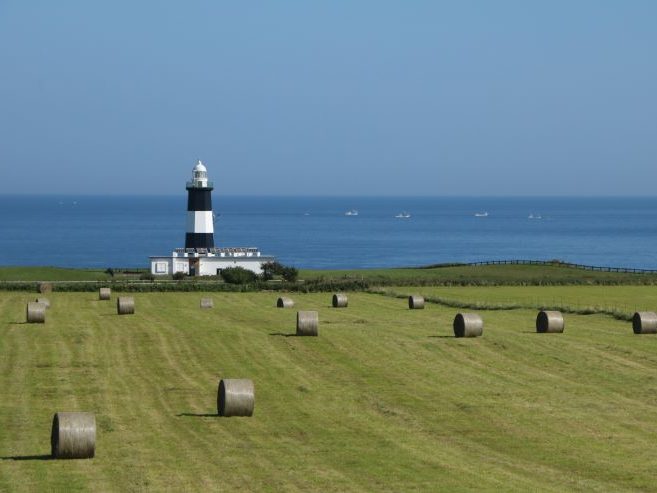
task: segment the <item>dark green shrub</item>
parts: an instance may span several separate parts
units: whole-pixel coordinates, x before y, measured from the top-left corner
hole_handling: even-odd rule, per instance
[[[262,264],[262,271],[261,278],[265,281],[274,279],[274,275],[278,275],[283,267],[280,263],[276,262],[267,262]]]
[[[227,283],[232,284],[247,284],[255,282],[258,276],[253,272],[247,269],[240,267],[229,267],[221,270],[221,276],[223,280]]]
[[[265,281],[272,280],[276,276],[280,276],[284,281],[291,282],[295,282],[298,276],[298,272],[297,268],[285,266],[278,262],[269,262],[262,264],[262,270],[261,279]]]
[[[185,279],[186,275],[184,272],[177,272],[172,275],[172,279],[180,281],[184,279]]]
[[[297,280],[298,276],[298,269],[297,269],[293,267],[283,267],[283,269],[281,273],[283,280],[287,282],[294,282]]]

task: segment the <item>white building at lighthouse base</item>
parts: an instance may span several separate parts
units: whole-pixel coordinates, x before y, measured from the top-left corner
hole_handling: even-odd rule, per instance
[[[210,276],[219,275],[221,270],[230,267],[241,267],[261,275],[263,263],[276,261],[273,256],[264,256],[256,247],[236,247],[232,248],[178,248],[169,256],[150,256],[151,271],[152,275],[172,275],[179,272],[192,276]]]

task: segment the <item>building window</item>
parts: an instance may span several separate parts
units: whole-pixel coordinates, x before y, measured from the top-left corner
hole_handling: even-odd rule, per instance
[[[166,274],[168,270],[167,266],[168,268],[167,262],[156,262],[155,267],[155,272],[158,274]]]

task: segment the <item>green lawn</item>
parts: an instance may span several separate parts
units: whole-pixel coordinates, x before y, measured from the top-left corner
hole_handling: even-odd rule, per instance
[[[135,316],[115,316],[115,301],[101,303],[93,293],[53,293],[46,325],[23,325],[25,303],[36,295],[0,292],[0,491],[411,491],[653,491],[657,457],[657,336],[634,336],[629,324],[604,316],[567,316],[565,334],[535,334],[535,310],[481,311],[485,321],[484,337],[466,340],[452,338],[451,325],[456,309],[429,304],[425,310],[409,311],[404,300],[368,293],[349,294],[349,309],[330,309],[330,294],[292,295],[298,305],[293,309],[274,309],[276,295],[270,293],[226,294],[172,293],[134,294],[138,308]],[[95,460],[48,461],[51,415],[63,410],[95,411],[99,427]],[[253,418],[216,418],[216,389],[219,377],[254,379],[257,404]],[[319,338],[293,338],[296,309],[316,309],[321,313]],[[202,311],[197,306],[202,295],[214,298],[215,309]],[[612,296],[627,297],[622,286]]]
[[[388,284],[396,282],[405,283],[490,283],[509,284],[528,283],[533,284],[548,283],[563,284],[612,283],[627,284],[652,282],[657,284],[657,275],[592,271],[556,265],[488,265],[486,266],[461,266],[425,268],[373,269],[347,270],[300,270],[300,278],[308,280],[321,279],[342,279],[363,280]]]
[[[4,266],[0,268],[0,281],[80,281],[105,280],[111,278],[106,274],[104,270],[82,269],[51,267],[28,267],[22,266],[18,267]]]
[[[657,284],[657,274],[638,274],[592,271],[556,265],[490,265],[486,266],[461,266],[426,268],[406,268],[343,270],[300,270],[298,278],[307,281],[321,280],[328,281],[363,280],[371,284],[393,285],[396,283],[408,285],[435,284],[471,284],[476,285],[507,284],[511,285],[526,284]],[[139,279],[139,273],[126,274],[119,272],[112,278],[103,270],[50,267],[16,267],[6,266],[0,268],[0,281],[69,281],[124,280]],[[211,281],[216,279],[203,279]]]

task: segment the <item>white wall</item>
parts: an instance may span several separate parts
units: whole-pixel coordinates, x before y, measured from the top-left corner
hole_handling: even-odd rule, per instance
[[[222,269],[230,267],[241,267],[254,272],[258,274],[262,273],[262,264],[268,260],[256,257],[251,258],[243,257],[238,258],[228,257],[205,257],[200,259],[200,275],[217,275],[217,269]]]
[[[217,275],[217,269],[222,269],[230,267],[241,267],[252,271],[257,274],[262,274],[262,264],[266,262],[275,260],[271,257],[199,257],[199,275],[203,276],[210,275]],[[177,272],[183,272],[188,275],[189,273],[189,258],[185,257],[151,257],[151,273],[154,275],[171,275]]]

